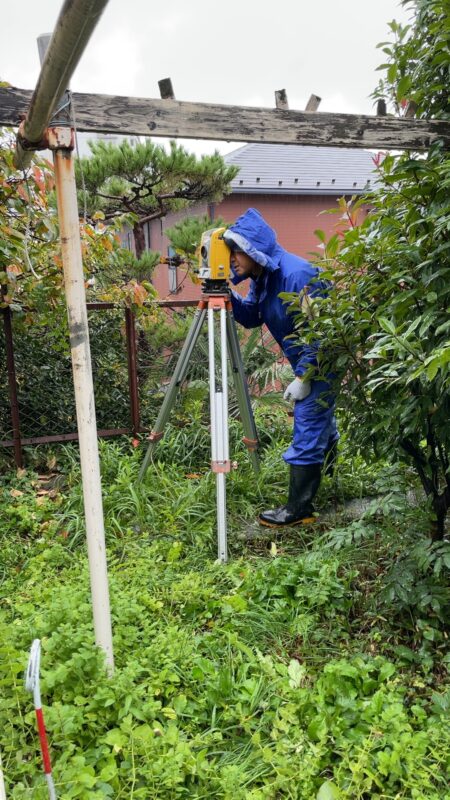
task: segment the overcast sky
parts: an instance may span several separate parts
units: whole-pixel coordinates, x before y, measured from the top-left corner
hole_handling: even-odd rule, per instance
[[[167,0],[155,3],[150,0],[110,0],[70,83],[73,91],[159,98],[158,79],[171,77],[177,100],[274,107],[274,90],[286,88],[291,109],[303,109],[311,93],[322,96],[321,111],[372,114],[375,107],[369,97],[380,77],[375,68],[384,60],[376,44],[391,37],[387,24],[393,19],[405,22],[408,16],[398,0],[290,0],[228,0],[221,4],[205,0]],[[52,30],[63,4],[62,0],[18,1],[0,0],[3,10],[0,34],[0,78],[20,88],[33,89],[40,71],[36,40],[38,35]],[[211,152],[218,144],[206,143],[192,146],[198,152]],[[220,143],[219,148],[223,153],[233,149],[234,145]]]

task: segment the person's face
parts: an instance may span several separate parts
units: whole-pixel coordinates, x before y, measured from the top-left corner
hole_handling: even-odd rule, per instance
[[[231,263],[236,274],[240,277],[246,278],[251,277],[255,277],[259,275],[262,269],[263,268],[249,256],[245,253],[241,251],[236,251],[231,253]]]

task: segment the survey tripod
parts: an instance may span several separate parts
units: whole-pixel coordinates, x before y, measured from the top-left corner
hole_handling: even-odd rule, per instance
[[[229,449],[228,408],[228,379],[227,364],[229,356],[238,405],[244,431],[243,441],[248,449],[254,469],[258,472],[259,462],[257,451],[259,443],[244,370],[236,327],[231,305],[230,292],[226,281],[206,280],[202,285],[202,296],[198,304],[191,327],[186,338],[155,424],[149,436],[149,445],[139,475],[140,482],[146,471],[155,445],[161,438],[179,389],[185,378],[191,356],[206,318],[207,319],[208,339],[211,440],[211,469],[216,475],[218,558],[224,564],[227,560],[226,474],[231,468]],[[216,369],[216,337],[218,329],[220,340],[220,359]]]

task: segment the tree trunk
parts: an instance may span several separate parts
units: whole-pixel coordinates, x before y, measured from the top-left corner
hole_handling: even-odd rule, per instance
[[[142,225],[137,222],[134,226],[133,231],[134,237],[136,258],[139,259],[144,254],[146,248],[144,231]]]
[[[137,372],[139,384],[142,386],[148,376],[148,367],[151,362],[152,355],[152,351],[147,337],[145,331],[139,328],[137,332],[137,346],[139,357],[137,363]],[[143,227],[141,223],[137,222],[134,226],[133,231],[135,247],[135,254],[137,259],[141,258],[146,249],[145,236]],[[142,367],[142,362],[144,358],[147,362],[147,367]]]
[[[407,439],[403,439],[400,443],[403,448],[412,458],[414,466],[420,479],[425,492],[426,496],[432,498],[432,505],[436,518],[432,521],[430,535],[432,541],[441,541],[444,537],[447,512],[450,507],[450,482],[446,474],[447,486],[443,492],[439,495],[439,467],[436,460],[431,464],[417,446]],[[434,449],[435,445],[434,441],[428,444]],[[444,464],[441,469],[446,473]],[[431,478],[429,473],[431,469]]]
[[[431,537],[432,541],[439,541],[443,540],[445,533],[445,526],[448,509],[450,505],[450,499],[448,489],[441,494],[433,494],[433,507],[436,517],[431,532]]]

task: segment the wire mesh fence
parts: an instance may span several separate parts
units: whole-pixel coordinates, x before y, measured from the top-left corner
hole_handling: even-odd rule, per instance
[[[174,304],[161,303],[164,313],[164,319],[161,327],[163,339],[154,336],[146,336],[143,331],[137,331],[136,344],[141,426],[146,430],[151,428],[157,416],[165,390],[172,377],[185,339],[193,318],[193,309],[189,307],[197,304],[192,301],[179,301]],[[207,332],[206,328],[200,335],[190,359],[186,377],[193,390],[200,383],[207,385],[208,375],[208,355]],[[178,396],[177,405],[182,401]]]
[[[0,327],[0,351],[2,355],[0,367],[0,447],[14,447],[16,462],[20,466],[22,446],[27,445],[77,439],[76,412],[68,331],[64,313],[59,312],[56,324],[52,324],[52,315],[28,315],[26,321],[5,309]],[[138,348],[134,316],[130,310],[117,307],[110,303],[89,303],[88,308],[92,368],[96,406],[97,427],[100,437],[124,433],[138,433],[142,428],[139,413],[139,399]],[[142,386],[146,383],[146,372],[157,369],[159,364],[148,364],[141,370]],[[145,336],[140,349],[145,353],[148,349]]]
[[[145,315],[136,323],[133,312],[110,303],[88,303],[90,342],[98,434],[104,436],[142,433],[150,430],[157,417],[164,391],[172,376],[184,340],[191,324],[195,301],[174,300],[169,302],[160,301],[160,315],[147,328]],[[22,464],[23,446],[78,439],[70,346],[64,310],[59,309],[52,322],[52,315],[27,315],[27,321],[4,308],[0,328],[0,448],[12,448],[17,466]],[[255,384],[252,393],[259,394],[264,390],[258,376],[261,370],[266,373],[265,383],[273,386],[277,378],[280,362],[273,350],[273,340],[258,332],[244,338],[245,357]],[[188,374],[190,398],[193,402],[204,399],[208,391],[208,346],[206,325],[190,358]]]

